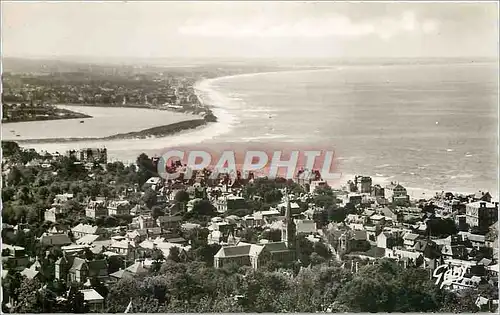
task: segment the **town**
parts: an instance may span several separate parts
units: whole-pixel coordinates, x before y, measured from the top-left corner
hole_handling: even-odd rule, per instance
[[[209,116],[210,121],[216,121],[216,118],[207,107],[200,103],[193,86],[197,78],[188,75],[178,76],[171,76],[171,73],[156,72],[151,74],[133,74],[114,76],[99,72],[71,72],[65,73],[42,75],[33,75],[6,73],[3,80],[4,86],[4,92],[2,96],[3,110],[3,122],[76,118],[89,118],[82,114],[74,113],[53,106],[53,104],[61,104],[94,106],[141,107],[192,113],[196,115]]]
[[[465,196],[444,191],[424,200],[412,200],[403,184],[393,182],[384,187],[374,184],[369,176],[355,176],[340,189],[332,189],[317,170],[302,170],[292,179],[270,179],[254,174],[232,177],[222,173],[212,177],[209,169],[195,171],[194,176],[166,180],[157,173],[158,157],[139,156],[135,164],[108,161],[106,148],[92,148],[62,152],[40,152],[22,148],[16,142],[2,142],[2,263],[3,311],[17,313],[78,312],[140,313],[145,312],[459,312],[496,311],[498,307],[498,205],[487,191]]]

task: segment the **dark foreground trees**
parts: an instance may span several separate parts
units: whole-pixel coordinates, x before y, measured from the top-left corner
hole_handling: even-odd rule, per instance
[[[127,304],[132,300],[133,312],[440,312],[444,311],[467,312],[477,312],[477,308],[471,301],[476,299],[473,292],[467,300],[440,289],[429,277],[428,270],[413,268],[405,269],[392,261],[384,260],[362,267],[356,275],[338,266],[324,263],[308,268],[302,267],[294,277],[293,271],[279,270],[275,271],[259,270],[231,265],[216,269],[200,261],[185,263],[177,263],[168,259],[156,274],[141,278],[125,279],[110,287],[108,298],[108,312],[123,312]]]

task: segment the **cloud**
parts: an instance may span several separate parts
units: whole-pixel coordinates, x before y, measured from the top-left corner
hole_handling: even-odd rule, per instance
[[[402,12],[400,17],[394,18],[388,17],[356,22],[343,15],[334,15],[315,18],[301,18],[294,20],[280,20],[275,17],[263,16],[251,19],[220,19],[194,20],[188,21],[177,29],[179,34],[186,35],[208,37],[269,37],[273,38],[288,37],[341,37],[348,38],[374,35],[386,40],[404,33],[423,33],[427,34],[436,32],[440,26],[437,21],[428,19],[419,20],[413,11]]]

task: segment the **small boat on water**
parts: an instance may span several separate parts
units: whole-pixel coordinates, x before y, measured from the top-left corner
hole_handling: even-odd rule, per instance
[[[84,120],[81,120],[80,123],[84,123]]]
[[[20,137],[20,135],[18,134],[16,134],[16,137]]]

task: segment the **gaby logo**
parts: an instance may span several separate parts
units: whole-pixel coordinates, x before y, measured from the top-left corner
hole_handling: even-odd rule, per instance
[[[457,282],[464,278],[466,271],[466,267],[456,266],[450,266],[446,264],[445,265],[441,265],[436,268],[433,273],[433,277],[436,278],[435,284],[440,286],[442,288],[455,282]]]
[[[167,180],[177,179],[182,175],[184,179],[191,179],[196,172],[208,169],[211,173],[209,178],[215,179],[221,174],[248,179],[251,175],[265,176],[272,179],[280,177],[287,179],[308,178],[317,177],[318,171],[323,180],[340,180],[341,174],[336,172],[334,151],[308,148],[307,150],[289,150],[285,149],[273,150],[258,149],[254,148],[243,150],[236,147],[228,149],[204,149],[190,150],[186,148],[177,148],[168,150],[158,159],[158,175]]]

